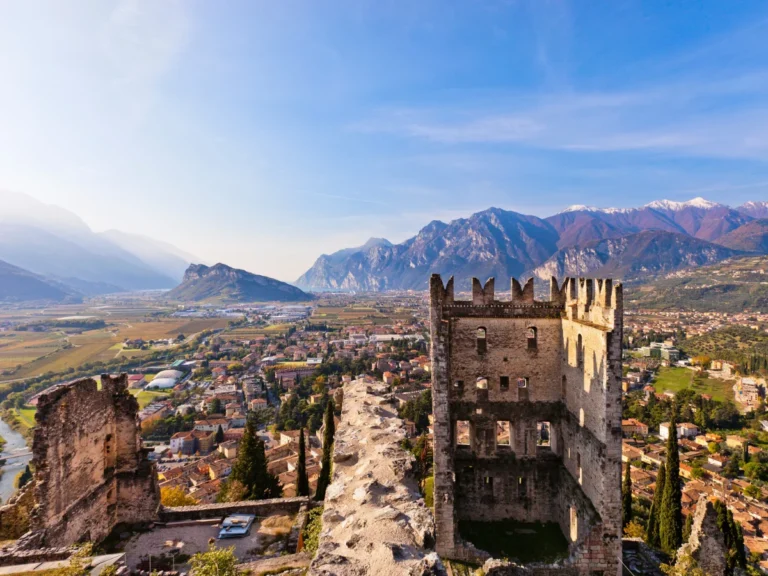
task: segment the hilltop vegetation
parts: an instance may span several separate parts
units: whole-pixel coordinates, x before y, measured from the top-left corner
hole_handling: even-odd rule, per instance
[[[760,312],[768,312],[768,256],[749,256],[729,259],[713,265],[683,270],[662,276],[642,285],[635,286],[626,291],[627,306],[644,309],[708,311],[730,313],[740,313],[749,310]]]
[[[689,338],[681,343],[681,349],[690,356],[707,356],[713,359],[720,359],[734,362],[742,374],[748,374],[768,370],[768,333],[750,328],[746,326],[730,326],[712,332]]]

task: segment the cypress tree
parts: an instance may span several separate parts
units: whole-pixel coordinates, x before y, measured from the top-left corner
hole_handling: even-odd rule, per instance
[[[252,494],[257,483],[257,468],[258,448],[257,450],[258,439],[255,432],[255,428],[252,420],[248,419],[242,439],[238,448],[238,455],[229,478],[230,481],[235,480],[241,483],[245,489],[248,497]]]
[[[305,440],[304,428],[300,428],[300,432],[299,443],[298,464],[297,494],[300,496],[309,496],[309,482],[306,469]]]
[[[251,499],[264,499],[281,497],[282,489],[276,476],[269,472],[267,466],[267,460],[265,454],[265,446],[263,440],[257,439],[255,453],[255,476],[256,482],[252,489],[251,494]]]
[[[662,550],[671,555],[682,545],[682,531],[683,527],[682,516],[682,498],[679,475],[679,458],[676,419],[673,414],[667,444],[667,454],[666,458],[667,464],[665,484],[660,513],[659,534]]]
[[[656,548],[660,547],[659,529],[660,515],[660,511],[662,504],[662,498],[666,477],[666,468],[664,463],[662,463],[658,472],[655,490],[648,521],[646,528],[646,540],[649,546]]]
[[[632,519],[632,491],[631,470],[631,466],[628,462],[622,486],[622,518],[623,526],[626,526]]]
[[[225,438],[223,429],[221,425],[219,425],[215,435],[215,441],[217,445],[223,443]]]
[[[324,500],[325,494],[331,478],[331,457],[335,432],[334,411],[334,403],[332,399],[329,399],[326,408],[324,427],[323,454],[322,459],[320,477],[319,475],[315,496],[315,500],[320,501]]]

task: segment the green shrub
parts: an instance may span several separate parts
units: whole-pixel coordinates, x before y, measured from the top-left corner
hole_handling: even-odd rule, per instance
[[[303,544],[304,550],[313,555],[316,553],[319,545],[319,538],[322,527],[322,516],[324,508],[322,506],[311,509],[308,513],[307,523],[302,533]]]

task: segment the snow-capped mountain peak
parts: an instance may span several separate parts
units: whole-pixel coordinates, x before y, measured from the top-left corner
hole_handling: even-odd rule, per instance
[[[584,211],[592,212],[601,210],[599,208],[585,205],[575,204],[577,205],[571,205],[559,213],[563,213],[562,214],[566,213]]]
[[[701,197],[698,197],[685,202],[680,202],[668,200],[657,200],[645,205],[646,208],[658,209],[676,211],[688,208],[694,208],[709,209],[721,206],[721,204],[709,201]]]
[[[560,214],[575,212],[598,212],[607,214],[624,213],[636,210],[635,208],[600,208],[591,206],[583,205],[573,205],[560,212]]]

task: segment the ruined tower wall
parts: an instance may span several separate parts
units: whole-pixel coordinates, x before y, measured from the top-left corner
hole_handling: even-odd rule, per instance
[[[478,552],[467,546],[457,532],[460,520],[505,520],[557,522],[570,543],[569,574],[618,573],[620,550],[620,463],[621,287],[610,282],[568,279],[561,288],[553,278],[551,301],[535,302],[532,281],[524,287],[512,280],[512,301],[497,301],[492,279],[483,286],[474,278],[472,301],[455,301],[452,278],[445,287],[438,275],[431,279],[431,308],[433,400],[435,439],[435,514],[438,552],[448,557],[469,559]],[[539,435],[549,422],[549,439]],[[508,441],[503,430],[506,423],[509,427]]]
[[[68,545],[83,540],[101,541],[120,522],[149,522],[155,520],[159,506],[159,492],[154,468],[147,460],[140,448],[137,419],[138,403],[127,391],[126,379],[125,375],[116,378],[102,376],[100,390],[94,379],[86,379],[60,386],[39,398],[33,445],[37,504],[31,516],[31,531],[38,533],[43,544],[50,546]]]

